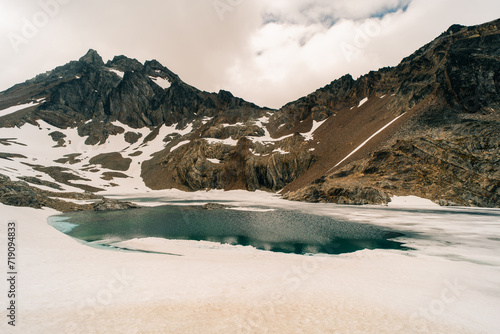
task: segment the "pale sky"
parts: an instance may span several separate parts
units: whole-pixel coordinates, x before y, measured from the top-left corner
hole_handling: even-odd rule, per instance
[[[142,61],[156,59],[178,75],[187,83],[205,91],[216,92],[220,89],[229,90],[235,95],[262,106],[277,107],[308,94],[347,73],[356,78],[370,71],[386,66],[395,66],[404,58],[445,31],[451,24],[474,25],[500,18],[500,1],[496,0],[221,0],[16,0],[0,0],[0,90],[4,90],[17,83],[81,57],[90,48],[96,49],[105,61],[121,54]]]

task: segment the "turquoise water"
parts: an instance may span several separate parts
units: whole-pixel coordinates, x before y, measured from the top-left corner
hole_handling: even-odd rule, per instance
[[[183,206],[167,205],[157,207],[105,212],[78,212],[51,217],[48,222],[60,231],[78,239],[89,242],[111,239],[116,241],[137,238],[157,237],[169,239],[202,240],[239,245],[249,245],[264,250],[297,254],[316,253],[339,254],[365,249],[407,249],[399,242],[390,239],[404,235],[395,231],[367,224],[337,220],[329,217],[282,209],[269,210],[264,212],[231,210],[227,209],[205,210],[200,206]]]

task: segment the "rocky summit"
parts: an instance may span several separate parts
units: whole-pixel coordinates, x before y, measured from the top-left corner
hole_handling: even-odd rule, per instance
[[[81,58],[12,87],[0,94],[0,201],[7,204],[39,207],[46,206],[67,210],[119,208],[124,205],[108,201],[80,208],[57,199],[73,194],[105,193],[110,191],[124,193],[173,188],[189,191],[208,189],[240,189],[278,192],[290,200],[352,204],[386,204],[392,196],[414,195],[429,199],[441,205],[500,207],[500,20],[472,27],[455,25],[405,59],[397,66],[371,72],[357,79],[347,75],[304,97],[289,103],[278,110],[260,107],[222,90],[217,93],[204,92],[182,81],[180,77],[155,60],[142,62],[119,55],[105,63],[96,51],[90,50]]]

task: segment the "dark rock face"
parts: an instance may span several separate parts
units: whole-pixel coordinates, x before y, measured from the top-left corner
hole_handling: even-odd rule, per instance
[[[55,166],[49,166],[49,167],[24,163],[25,164],[31,167],[35,170],[40,172],[45,173],[51,177],[57,182],[82,189],[82,190],[90,192],[95,192],[102,191],[103,189],[91,186],[84,184],[74,183],[74,181],[82,180],[89,181],[88,179],[85,179],[75,174],[70,168]]]
[[[137,142],[142,136],[142,134],[140,133],[130,132],[126,132],[124,137],[126,142],[130,144],[133,144]]]
[[[101,179],[108,180],[112,180],[115,178],[130,178],[127,175],[119,172],[103,172],[102,175]]]
[[[90,164],[100,164],[102,167],[114,170],[121,171],[126,171],[129,169],[132,159],[128,158],[123,158],[121,154],[117,152],[112,153],[108,153],[100,154],[90,159]]]
[[[143,178],[147,185],[153,189],[160,189],[173,186],[186,190],[217,189],[241,189],[254,190],[261,189],[277,191],[292,181],[307,170],[314,161],[314,156],[304,148],[308,145],[299,134],[281,141],[281,147],[273,146],[269,148],[259,143],[255,143],[244,137],[240,138],[235,146],[221,144],[209,145],[206,140],[194,140],[172,152],[161,152],[152,160],[143,163]],[[283,149],[283,153],[275,152],[276,149]]]
[[[103,61],[101,57],[95,50],[91,49],[87,52],[87,54],[80,58],[79,61],[83,63],[100,66],[98,65],[104,65]]]
[[[245,114],[249,117],[256,116],[260,117],[267,110],[233,96],[228,92],[220,90],[219,94],[203,92],[185,83],[175,74],[155,60],[147,62],[143,65],[136,60],[119,55],[104,65],[102,58],[92,49],[78,61],[74,61],[18,85],[0,94],[0,109],[21,102],[26,103],[40,97],[46,98],[45,102],[40,105],[28,115],[19,115],[18,119],[6,121],[3,126],[20,125],[40,119],[60,128],[78,127],[80,136],[89,136],[87,144],[93,145],[104,142],[117,129],[110,122],[119,121],[134,128],[155,127],[164,124],[170,125],[177,124],[179,129],[198,118],[205,117],[213,117],[220,114],[234,115]],[[171,85],[168,89],[163,89],[153,79],[157,78],[168,80]],[[91,123],[83,124],[91,119]]]
[[[97,121],[93,121],[82,125],[78,128],[78,134],[83,137],[88,136],[85,142],[85,144],[89,145],[104,144],[109,135],[114,135],[124,133],[124,129],[109,123],[105,123]]]
[[[81,160],[77,158],[82,155],[79,153],[72,153],[66,155],[62,158],[55,160],[54,162],[62,164],[67,164],[65,163],[74,164],[81,162]]]
[[[55,131],[49,134],[51,137],[53,141],[57,142],[57,146],[63,146],[65,143],[66,142],[64,138],[67,136],[63,133],[59,131]]]

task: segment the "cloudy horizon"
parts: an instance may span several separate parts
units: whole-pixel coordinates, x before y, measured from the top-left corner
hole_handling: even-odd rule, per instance
[[[271,0],[195,0],[191,1],[171,0],[151,0],[138,3],[134,1],[106,1],[89,0],[83,3],[72,0],[30,0],[21,2],[7,1],[0,3],[0,39],[2,70],[0,81],[0,91],[82,56],[90,49],[95,49],[105,61],[122,54],[142,61],[156,59],[178,75],[187,83],[205,91],[229,90],[236,96],[263,106],[278,108],[284,104],[308,94],[345,74],[351,74],[354,78],[385,66],[394,66],[417,49],[435,38],[453,24],[474,25],[494,20],[500,11],[500,2],[493,0],[468,1],[446,0]]]

